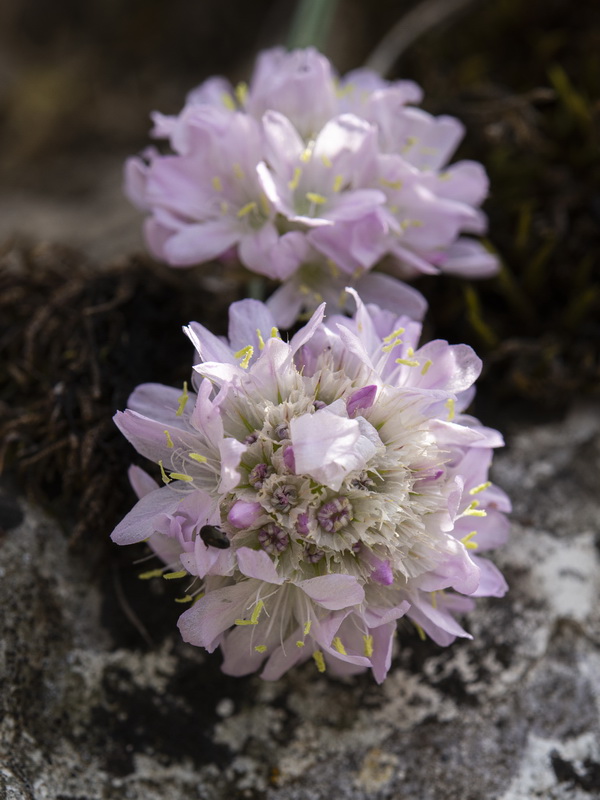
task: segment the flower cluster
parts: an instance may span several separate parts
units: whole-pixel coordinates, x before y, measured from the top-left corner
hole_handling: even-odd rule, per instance
[[[179,116],[154,115],[154,137],[169,140],[170,155],[151,147],[126,165],[126,191],[133,202],[149,214],[145,228],[148,245],[156,256],[174,266],[189,266],[234,253],[248,269],[284,283],[268,302],[278,324],[289,327],[303,308],[313,309],[323,299],[333,306],[346,285],[354,285],[363,297],[391,309],[411,301],[418,316],[420,295],[375,267],[400,278],[442,271],[479,278],[495,273],[497,262],[471,234],[482,234],[487,223],[479,207],[487,193],[488,181],[482,166],[470,160],[447,165],[464,133],[461,123],[452,117],[431,115],[413,105],[421,101],[421,89],[411,81],[388,82],[368,70],[357,70],[338,80],[325,56],[310,48],[287,53],[279,48],[261,54],[250,85],[232,86],[222,78],[211,78],[190,94]]]
[[[468,634],[454,616],[472,608],[474,597],[503,595],[507,584],[492,563],[478,555],[505,542],[509,501],[488,479],[492,448],[502,444],[500,435],[465,414],[481,364],[469,346],[433,341],[419,347],[420,325],[411,318],[364,304],[352,289],[348,290],[356,306],[353,317],[332,314],[325,319],[323,304],[288,343],[281,338],[272,312],[258,301],[246,300],[231,305],[228,340],[217,337],[195,322],[186,330],[197,351],[192,391],[147,384],[134,391],[127,410],[116,415],[116,424],[138,451],[158,465],[165,485],[160,487],[138,467],[129,472],[140,501],[112,533],[120,545],[146,540],[177,577],[188,577],[185,600],[193,603],[178,621],[184,640],[212,651],[221,646],[226,673],[240,676],[262,668],[262,677],[274,680],[299,661],[313,658],[317,668],[345,676],[371,668],[376,681],[383,681],[389,668],[397,620],[404,617],[442,646]],[[309,136],[342,102],[354,110],[352,95],[318,95],[304,106],[301,93],[290,94],[286,69],[269,80],[282,82],[281,104],[301,136]],[[259,67],[257,82],[246,108],[258,117],[263,111],[268,80]],[[374,103],[359,96],[363,113],[375,114]],[[311,56],[311,70],[327,70],[326,62]],[[179,121],[163,121],[164,129],[178,130]]]

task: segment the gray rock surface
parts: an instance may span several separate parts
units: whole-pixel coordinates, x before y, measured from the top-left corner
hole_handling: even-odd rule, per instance
[[[576,409],[564,422],[516,429],[508,435],[509,447],[495,458],[495,480],[512,494],[515,506],[511,543],[495,556],[512,588],[506,599],[480,602],[468,624],[475,638],[443,649],[419,640],[408,627],[400,629],[399,652],[387,681],[380,688],[364,675],[345,684],[319,675],[309,663],[275,683],[221,676],[218,655],[209,656],[180,642],[174,624],[180,608],[172,602],[178,591],[168,582],[136,580],[141,567],[131,563],[143,550],[113,548],[105,542],[81,542],[69,549],[67,535],[41,513],[24,505],[25,520],[14,528],[15,514],[4,513],[6,530],[0,538],[1,651],[0,798],[47,800],[154,799],[381,800],[586,800],[600,796],[600,550],[600,409]]]

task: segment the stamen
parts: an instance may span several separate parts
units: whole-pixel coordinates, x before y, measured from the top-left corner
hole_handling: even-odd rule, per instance
[[[484,510],[477,510],[479,503],[478,501],[474,500],[468,507],[460,516],[471,516],[486,517],[488,513]]]
[[[423,376],[426,375],[433,363],[432,360],[427,360],[423,366],[421,373]]]
[[[367,658],[371,658],[374,650],[373,645],[373,636],[369,635],[363,635],[364,645],[364,653]]]
[[[235,177],[239,180],[243,180],[245,176],[245,174],[242,169],[240,165],[237,162],[232,165],[232,170]]]
[[[317,205],[321,205],[327,203],[327,198],[317,193],[311,192],[307,192],[305,196],[308,201]]]
[[[162,480],[166,485],[170,483],[171,479],[167,476],[166,472],[165,472],[162,460],[159,460],[158,463],[161,472],[161,476]]]
[[[337,193],[338,192],[340,191],[343,185],[344,179],[343,175],[340,174],[335,177],[333,185],[333,191]]]
[[[228,110],[235,111],[236,107],[235,102],[232,96],[228,93],[223,93],[221,97],[222,101],[224,105]]]
[[[327,168],[331,168],[332,166],[332,162],[330,158],[326,155],[324,153],[321,158],[323,165]]]
[[[257,625],[260,614],[264,606],[264,603],[261,599],[256,605],[249,620],[239,619],[235,620],[234,624],[242,626],[247,625]]]
[[[301,640],[297,640],[299,641],[296,641],[296,646],[299,647],[303,647],[305,646],[305,642]]]
[[[165,429],[163,432],[164,432],[167,442],[167,447],[171,449],[174,448],[174,444],[169,431]]]
[[[163,578],[167,580],[176,579],[182,578],[188,575],[187,570],[181,570],[176,572],[164,573]]]
[[[220,206],[221,213],[224,215],[228,214],[229,210],[229,204],[225,201],[221,201]]]
[[[171,479],[179,480],[187,482],[191,482],[194,480],[192,476],[182,473],[172,472],[170,475]]]
[[[240,209],[238,210],[237,215],[238,218],[242,218],[257,209],[257,204],[255,201],[251,201],[245,205]]]
[[[159,568],[152,570],[148,571],[138,574],[138,578],[142,580],[146,580],[151,579],[155,577],[159,577],[163,575],[163,568]]]
[[[256,652],[261,653],[265,652],[267,650],[267,646],[265,645],[258,645],[254,648]]]
[[[380,178],[380,184],[386,187],[393,189],[398,190],[402,187],[403,183],[401,180],[394,181],[390,181],[384,178]]]
[[[175,603],[181,603],[179,604],[192,602],[194,599],[191,595],[187,594],[184,596],[179,598],[175,598]]]
[[[303,631],[304,636],[308,636],[310,632],[312,624],[312,620],[309,620],[305,623]]]
[[[215,175],[212,179],[212,183],[213,187],[217,192],[221,192],[223,188],[221,178]]]
[[[469,491],[469,494],[474,495],[479,493],[490,487],[492,485],[491,481],[487,481],[473,488]]]
[[[420,366],[420,362],[416,360],[407,359],[399,358],[400,359],[395,359],[395,363],[398,364],[410,367],[416,367]]]
[[[342,655],[347,655],[347,653],[343,644],[340,637],[335,637],[332,641],[332,646]]]
[[[258,327],[256,330],[259,346],[259,350],[263,350],[265,346],[265,343],[260,330]]]
[[[431,602],[432,608],[437,609],[437,591],[433,591],[430,593],[431,597]]]
[[[240,106],[244,105],[248,92],[248,85],[244,82],[239,82],[235,88],[235,94],[237,99]]]
[[[295,191],[298,187],[302,171],[300,167],[295,167],[294,172],[292,179],[289,181],[288,186],[290,190]]]
[[[478,548],[478,543],[471,541],[473,537],[477,535],[477,531],[475,529],[465,536],[460,540],[462,542],[466,549],[469,549],[473,550]]]
[[[206,463],[208,459],[204,456],[200,454],[193,452],[188,453],[189,457],[189,458],[199,463]]]
[[[399,327],[391,333],[382,339],[383,342],[390,342],[398,337],[405,332],[405,328]]]
[[[324,657],[322,651],[316,650],[312,654],[318,671],[322,673],[325,672],[326,668]]]
[[[240,368],[247,369],[250,361],[254,353],[254,349],[252,345],[248,345],[237,352],[234,355],[235,358],[242,358],[242,361],[240,363]]]
[[[414,625],[416,629],[420,639],[423,641],[425,641],[427,637],[422,627],[419,625],[413,622],[413,626]]]
[[[410,136],[412,137],[407,137],[405,147],[404,145],[403,152],[405,152],[415,145],[417,141],[416,137]]]
[[[271,338],[281,338],[277,327],[273,326],[271,330]]]
[[[452,421],[455,417],[455,400],[452,398],[448,398],[445,405],[448,410],[448,418],[447,416],[448,421]]]
[[[187,381],[184,381],[183,386],[183,393],[179,396],[178,401],[179,405],[176,412],[176,416],[182,416],[185,407],[189,398]]]
[[[307,163],[310,159],[312,155],[312,148],[307,147],[301,154],[300,156],[300,160],[305,163]]]
[[[331,259],[327,259],[327,265],[331,271],[332,277],[337,278],[340,274],[340,270],[336,263]]]

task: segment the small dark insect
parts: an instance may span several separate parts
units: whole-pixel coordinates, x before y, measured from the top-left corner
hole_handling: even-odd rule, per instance
[[[230,542],[223,530],[217,526],[209,525],[204,525],[200,530],[200,536],[205,545],[215,547],[219,549],[226,549],[230,547]]]

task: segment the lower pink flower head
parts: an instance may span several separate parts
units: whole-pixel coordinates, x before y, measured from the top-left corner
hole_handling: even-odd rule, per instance
[[[186,329],[198,352],[193,393],[151,384],[139,387],[115,422],[140,453],[158,464],[165,485],[159,488],[136,467],[130,476],[141,500],[112,533],[119,545],[146,540],[171,569],[187,578],[185,598],[194,603],[179,619],[183,639],[211,651],[222,648],[224,672],[237,676],[260,670],[265,679],[276,679],[298,662],[312,659],[318,670],[346,675],[370,669],[379,683],[389,671],[397,619],[404,617],[442,646],[468,634],[455,617],[472,608],[475,596],[503,596],[507,585],[495,566],[479,554],[504,543],[508,532],[506,495],[487,480],[492,448],[502,444],[501,436],[465,414],[481,364],[469,346],[433,341],[419,347],[420,324],[364,304],[351,289],[357,307],[353,317],[325,316],[322,305],[288,343],[283,341],[266,306],[249,299],[232,305],[228,340],[217,338],[196,322]]]
[[[153,137],[169,140],[169,154],[152,147],[126,163],[125,191],[134,204],[147,213],[145,237],[152,254],[178,268],[235,255],[247,269],[282,282],[286,298],[277,297],[271,307],[279,324],[288,326],[291,311],[285,307],[291,290],[296,308],[314,310],[317,296],[336,302],[341,290],[351,282],[365,298],[394,307],[381,285],[364,279],[385,260],[386,271],[401,279],[441,271],[471,277],[486,277],[497,272],[497,261],[475,237],[486,231],[487,221],[479,207],[488,193],[488,180],[483,166],[471,160],[448,164],[465,131],[458,120],[448,116],[435,117],[411,104],[420,102],[422,91],[411,81],[388,82],[369,70],[356,70],[339,80],[328,60],[312,48],[288,52],[278,48],[260,53],[252,81],[234,88],[223,78],[211,78],[191,93],[179,116],[154,115]]]

